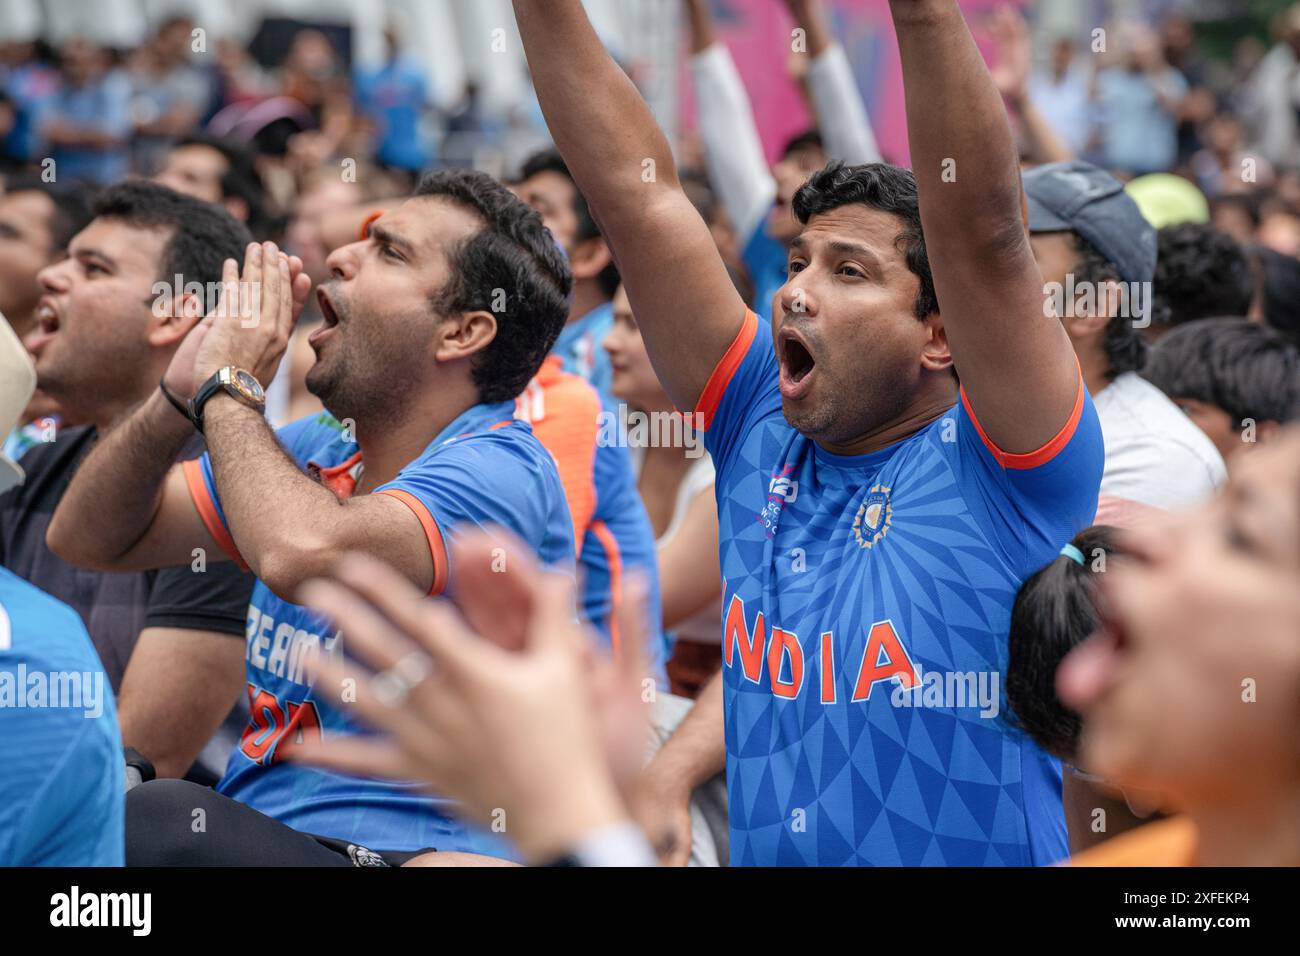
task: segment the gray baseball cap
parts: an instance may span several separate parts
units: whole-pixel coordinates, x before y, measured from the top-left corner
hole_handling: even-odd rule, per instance
[[[1142,215],[1137,205],[1125,191],[1122,183],[1108,172],[1089,163],[1074,160],[1035,167],[1023,173],[1023,182],[1028,204],[1029,231],[1033,233],[1071,231],[1084,238],[1117,267],[1123,281],[1149,282],[1153,279],[1157,253],[1156,230]]]

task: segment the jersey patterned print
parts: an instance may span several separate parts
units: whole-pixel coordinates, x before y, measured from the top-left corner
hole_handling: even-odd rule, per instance
[[[1103,463],[1101,428],[1081,380],[1073,413],[1058,435],[1035,454],[1004,455],[986,441],[965,400],[921,431],[881,451],[852,458],[830,454],[794,430],[783,418],[771,337],[751,313],[700,398],[707,444],[716,464],[723,577],[724,700],[733,865],[1025,865],[1055,862],[1066,854],[1059,765],[1008,725],[1002,691],[1010,611],[1019,583],[1092,519]]]
[[[621,606],[628,574],[639,574],[648,588],[643,624],[649,673],[664,689],[667,685],[657,562],[653,531],[636,485],[630,454],[611,431],[618,418],[592,386],[575,374],[563,372],[559,355],[551,354],[516,402],[516,416],[530,423],[537,438],[555,458],[570,510],[578,549],[580,609],[606,646],[617,653],[621,646]]]
[[[294,744],[308,738],[365,733],[364,727],[314,692],[306,672],[309,652],[317,648],[337,654],[339,635],[308,609],[283,600],[258,580],[248,612],[246,666],[250,721],[217,789],[298,830],[387,850],[412,850],[428,847],[505,856],[512,852],[503,840],[449,817],[449,802],[429,797],[416,785],[358,778],[310,768],[283,759]],[[446,539],[467,527],[495,525],[508,528],[545,562],[572,570],[574,548],[570,519],[553,460],[524,423],[513,420],[512,402],[473,406],[454,421],[392,481],[374,491],[400,499],[417,515],[426,533],[435,568],[433,594],[455,586],[447,560]],[[281,429],[277,437],[297,463],[341,497],[350,496],[360,469],[360,452],[343,425],[324,412]],[[185,467],[191,494],[212,535],[239,561],[223,514],[207,455]]]

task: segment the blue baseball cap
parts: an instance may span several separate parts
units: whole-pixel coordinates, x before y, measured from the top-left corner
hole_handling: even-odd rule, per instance
[[[1085,239],[1118,268],[1122,281],[1150,282],[1153,278],[1157,254],[1156,230],[1145,218],[1120,181],[1103,169],[1082,161],[1073,160],[1039,166],[1024,172],[1022,177],[1028,205],[1028,224],[1030,233],[1071,231]]]

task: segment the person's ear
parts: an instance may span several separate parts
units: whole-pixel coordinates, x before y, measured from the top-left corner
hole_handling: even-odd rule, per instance
[[[926,318],[923,323],[927,330],[927,337],[921,353],[921,362],[923,370],[933,372],[942,372],[950,370],[954,365],[942,318],[936,311]]]
[[[439,339],[435,347],[434,357],[437,362],[448,362],[470,357],[486,348],[494,339],[498,330],[496,317],[490,311],[476,310],[450,317],[442,323]]]
[[[151,316],[148,327],[148,343],[157,348],[167,348],[177,345],[204,317],[207,310],[202,296],[189,291],[178,295],[162,295],[150,303]]]
[[[584,279],[595,279],[612,261],[612,255],[606,242],[600,236],[576,242],[570,261],[570,266],[575,282]]]

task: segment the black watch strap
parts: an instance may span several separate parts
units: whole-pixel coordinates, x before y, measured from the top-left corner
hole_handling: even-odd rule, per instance
[[[159,388],[164,396],[198,431],[202,432],[201,419],[197,419],[189,403],[176,396],[167,386],[164,379],[160,379]]]
[[[190,404],[191,410],[191,418],[197,430],[202,433],[204,429],[203,409],[209,399],[219,392],[225,391],[219,372],[215,373],[200,386],[194,398]]]

